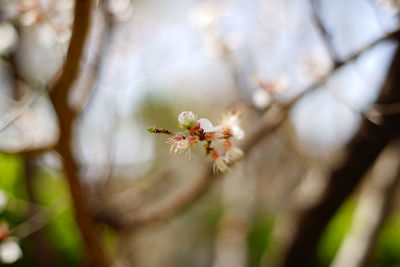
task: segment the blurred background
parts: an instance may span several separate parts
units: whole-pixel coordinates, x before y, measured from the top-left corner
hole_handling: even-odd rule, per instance
[[[398,50],[400,1],[396,0],[162,0],[0,0],[0,264],[6,266],[89,266],[192,267],[325,266],[347,267],[358,266],[400,266],[399,144],[400,110],[400,58]],[[200,146],[192,149],[190,160],[182,154],[170,154],[166,136],[147,133],[146,128],[153,125],[179,132],[177,117],[183,110],[189,110],[217,125],[225,112],[241,110],[241,123],[247,137],[235,143],[244,150],[245,156],[226,173],[213,174],[211,161]]]

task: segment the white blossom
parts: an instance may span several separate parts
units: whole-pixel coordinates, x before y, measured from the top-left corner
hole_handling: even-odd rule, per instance
[[[239,125],[236,125],[232,127],[233,136],[234,138],[239,140],[244,138],[245,136],[245,134],[243,130]]]
[[[259,109],[264,109],[268,107],[271,103],[272,102],[272,98],[271,95],[264,89],[260,88],[253,92],[252,97],[252,102],[255,107]]]
[[[13,263],[22,257],[22,251],[19,245],[15,239],[13,238],[8,238],[1,243],[0,244],[0,261],[4,263],[10,264]]]

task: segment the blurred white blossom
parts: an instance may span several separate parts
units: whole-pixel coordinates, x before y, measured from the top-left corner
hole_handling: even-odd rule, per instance
[[[270,94],[265,90],[261,88],[255,90],[252,95],[252,102],[255,107],[259,109],[264,109],[268,107],[271,103],[272,102],[272,98]]]
[[[0,244],[0,261],[4,263],[9,264],[13,263],[22,257],[22,251],[17,241],[13,238],[8,238],[1,243]]]
[[[204,3],[195,9],[194,10],[191,15],[191,19],[193,23],[201,27],[206,27],[211,26],[217,22],[220,18],[226,14],[223,13],[227,11],[218,3],[214,2],[210,2],[208,3]]]
[[[234,138],[239,140],[244,138],[245,136],[245,134],[243,130],[240,125],[239,113],[230,113],[223,116],[221,125],[222,125],[223,130],[230,130]]]

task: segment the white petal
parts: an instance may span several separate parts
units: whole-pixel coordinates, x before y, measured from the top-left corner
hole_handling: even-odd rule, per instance
[[[220,130],[221,128],[221,126],[213,126],[211,122],[208,119],[202,118],[197,121],[200,123],[200,127],[205,131],[203,132],[215,132]]]

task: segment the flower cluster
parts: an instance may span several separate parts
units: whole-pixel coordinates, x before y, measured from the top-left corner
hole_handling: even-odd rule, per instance
[[[207,156],[209,156],[214,163],[214,172],[218,171],[223,172],[229,170],[229,165],[240,159],[243,155],[242,150],[232,144],[232,139],[240,139],[244,138],[244,132],[240,126],[239,116],[238,112],[232,112],[223,116],[220,125],[214,126],[212,124],[208,119],[204,118],[197,119],[197,117],[192,111],[183,111],[178,117],[179,126],[186,131],[176,133],[168,130],[151,127],[146,130],[152,133],[160,133],[170,135],[166,143],[170,145],[170,151],[174,153],[181,153],[186,151],[186,154],[190,156],[190,149],[198,144],[202,142]]]

